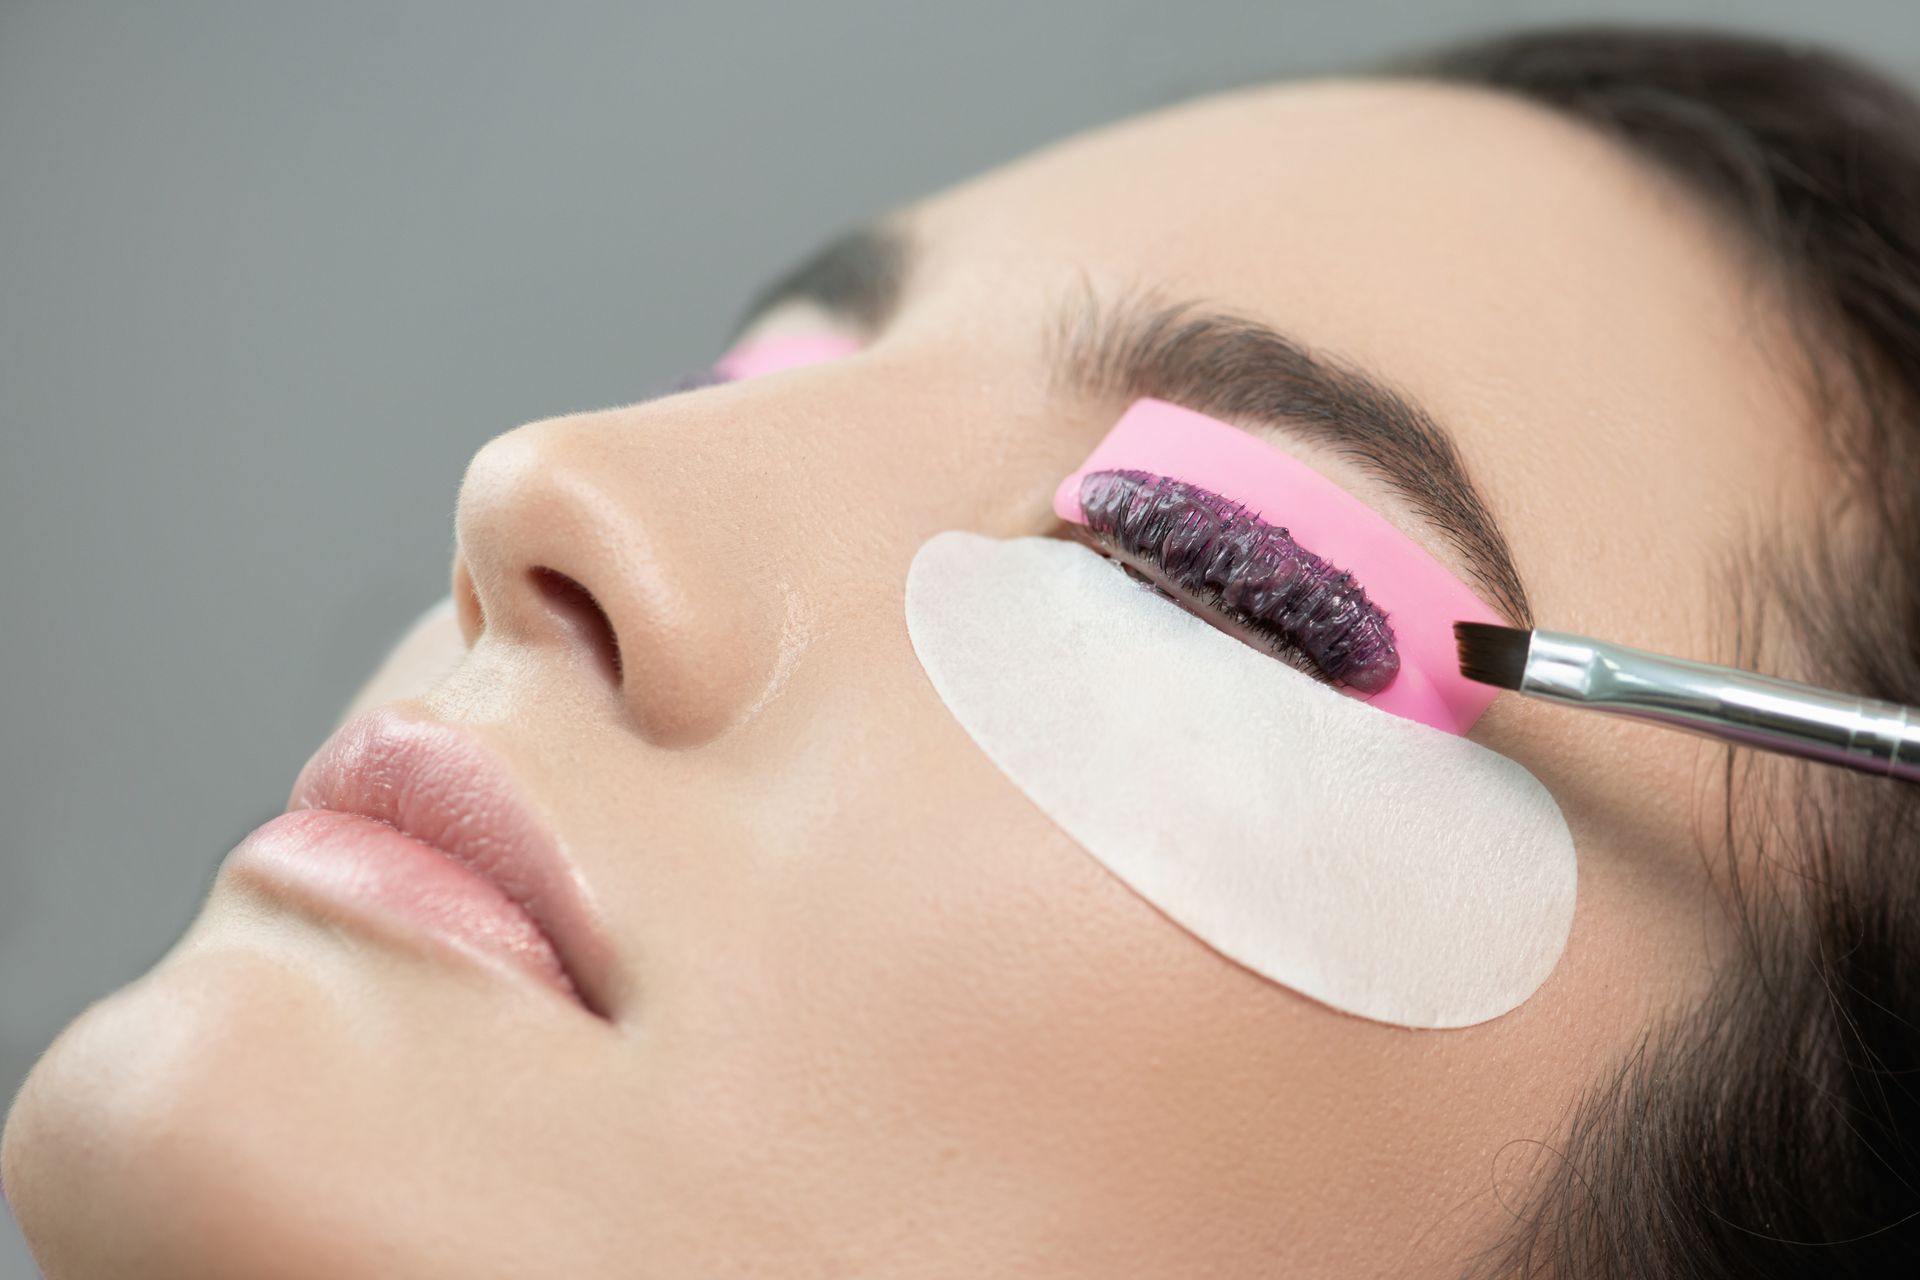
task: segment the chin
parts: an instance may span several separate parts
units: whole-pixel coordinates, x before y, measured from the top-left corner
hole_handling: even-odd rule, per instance
[[[48,1280],[174,1280],[275,1280],[405,1274],[345,1249],[367,1247],[366,1221],[343,1233],[353,1179],[344,1153],[316,1149],[317,1136],[333,1132],[315,1115],[312,1081],[322,1078],[313,1025],[316,997],[285,971],[241,949],[180,954],[178,947],[145,976],[91,1005],[58,1036],[36,1063],[10,1107],[0,1152],[9,1202]],[[343,1105],[333,1098],[319,1100],[329,1110]]]

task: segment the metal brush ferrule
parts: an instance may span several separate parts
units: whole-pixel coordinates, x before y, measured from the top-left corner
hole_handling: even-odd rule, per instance
[[[1895,703],[1840,694],[1809,685],[1720,666],[1674,658],[1567,633],[1534,630],[1519,691],[1523,694],[1587,707],[1749,745],[1872,772],[1920,781],[1920,721],[1913,709]]]

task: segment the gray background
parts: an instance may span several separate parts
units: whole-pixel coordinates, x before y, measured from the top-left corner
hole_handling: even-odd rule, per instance
[[[150,965],[188,922],[220,857],[247,831],[279,810],[295,772],[404,625],[446,589],[456,488],[466,460],[486,438],[536,417],[625,403],[711,356],[745,295],[828,232],[1072,132],[1204,88],[1358,62],[1410,44],[1516,22],[1568,17],[1688,17],[1800,33],[1875,53],[1903,72],[1920,56],[1920,7],[1909,3],[1295,3],[1165,0],[632,4],[328,3],[0,3],[0,1103],[67,1020]],[[35,1274],[9,1218],[0,1210],[0,1278]]]

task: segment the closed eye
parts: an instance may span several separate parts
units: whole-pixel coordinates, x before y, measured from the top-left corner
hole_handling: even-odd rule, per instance
[[[1296,543],[1285,528],[1269,524],[1240,505],[1186,482],[1134,470],[1092,471],[1081,478],[1079,498],[1087,524],[1073,526],[1083,538],[1176,601],[1193,606],[1216,625],[1329,683],[1369,695],[1386,687],[1398,673],[1399,657],[1387,619],[1352,576]]]

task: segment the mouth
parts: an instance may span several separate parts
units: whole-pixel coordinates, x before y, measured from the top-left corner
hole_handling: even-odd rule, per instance
[[[525,801],[509,769],[476,735],[455,725],[407,716],[391,705],[367,712],[339,728],[302,768],[283,814],[250,833],[229,859],[236,874],[261,876],[296,894],[379,918],[388,926],[429,934],[471,956],[515,967],[604,1020],[613,1020],[610,999],[615,957],[589,889],[551,831]]]

